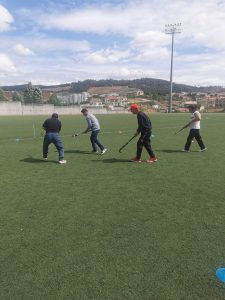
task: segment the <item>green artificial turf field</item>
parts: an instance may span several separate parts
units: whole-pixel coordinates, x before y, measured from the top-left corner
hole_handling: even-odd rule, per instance
[[[1,237],[0,248],[0,299],[47,299],[107,300],[221,299],[225,299],[225,285],[217,280],[215,276],[216,268],[225,267],[225,118],[225,114],[203,114],[201,134],[208,150],[199,154],[197,143],[193,143],[190,154],[181,152],[187,137],[188,129],[177,135],[173,134],[189,121],[190,114],[152,114],[153,132],[152,146],[158,159],[157,164],[133,163],[127,161],[135,155],[137,141],[133,140],[120,154],[117,150],[133,135],[137,127],[136,116],[130,115],[99,115],[102,131],[100,139],[108,149],[104,156],[92,154],[88,134],[72,138],[73,130],[80,132],[86,128],[85,119],[81,116],[62,116],[63,129],[61,133],[65,148],[66,165],[57,164],[57,153],[52,145],[50,149],[49,162],[42,161],[42,140],[40,136],[41,126],[46,117],[0,117],[0,160],[1,174],[0,189],[1,193],[0,226]],[[143,151],[142,159],[147,159],[147,153]]]

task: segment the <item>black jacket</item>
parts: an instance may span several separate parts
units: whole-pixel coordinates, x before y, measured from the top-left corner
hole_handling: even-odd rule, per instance
[[[138,127],[137,132],[141,132],[143,135],[143,133],[147,133],[151,132],[152,128],[151,122],[148,116],[143,112],[138,112],[137,116],[138,122]]]
[[[61,125],[62,126],[60,121],[56,118],[52,118],[45,120],[45,122],[43,124],[43,128],[45,129],[46,133],[51,132],[57,132],[59,133],[61,129]]]

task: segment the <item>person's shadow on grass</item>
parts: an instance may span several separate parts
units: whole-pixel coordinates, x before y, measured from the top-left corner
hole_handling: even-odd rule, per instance
[[[121,159],[113,158],[109,158],[111,159],[106,159],[92,160],[92,162],[96,162],[109,163],[131,163],[131,161],[127,159]]]
[[[88,154],[95,155],[97,154],[89,151],[81,150],[66,150],[63,152],[70,154],[70,153],[79,154]]]
[[[50,160],[46,160],[38,158],[35,158],[31,156],[28,157],[21,160],[20,161],[20,162],[33,163],[45,163],[45,164],[49,162],[52,163],[58,163],[58,161]]]
[[[174,149],[176,150],[172,149],[157,149],[159,150],[154,149],[154,152],[158,152],[171,153],[182,153],[182,150],[178,150]]]
[[[159,150],[155,149],[154,150],[157,154],[157,152],[172,153],[185,153],[185,151],[174,149],[157,149]],[[189,151],[192,152],[200,152],[196,150],[191,150],[193,151]]]

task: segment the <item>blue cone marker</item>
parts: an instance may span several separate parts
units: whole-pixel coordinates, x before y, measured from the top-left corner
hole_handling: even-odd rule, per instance
[[[220,268],[216,270],[216,275],[218,279],[224,283],[225,283],[225,268]]]

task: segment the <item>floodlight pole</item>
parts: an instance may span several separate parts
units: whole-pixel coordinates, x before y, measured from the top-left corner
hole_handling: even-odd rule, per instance
[[[165,25],[165,33],[167,34],[171,34],[172,39],[171,50],[171,58],[170,75],[170,94],[169,99],[168,112],[171,113],[172,111],[172,97],[173,79],[173,60],[174,42],[174,34],[179,33],[181,33],[181,23],[176,23],[178,24],[169,24]]]

